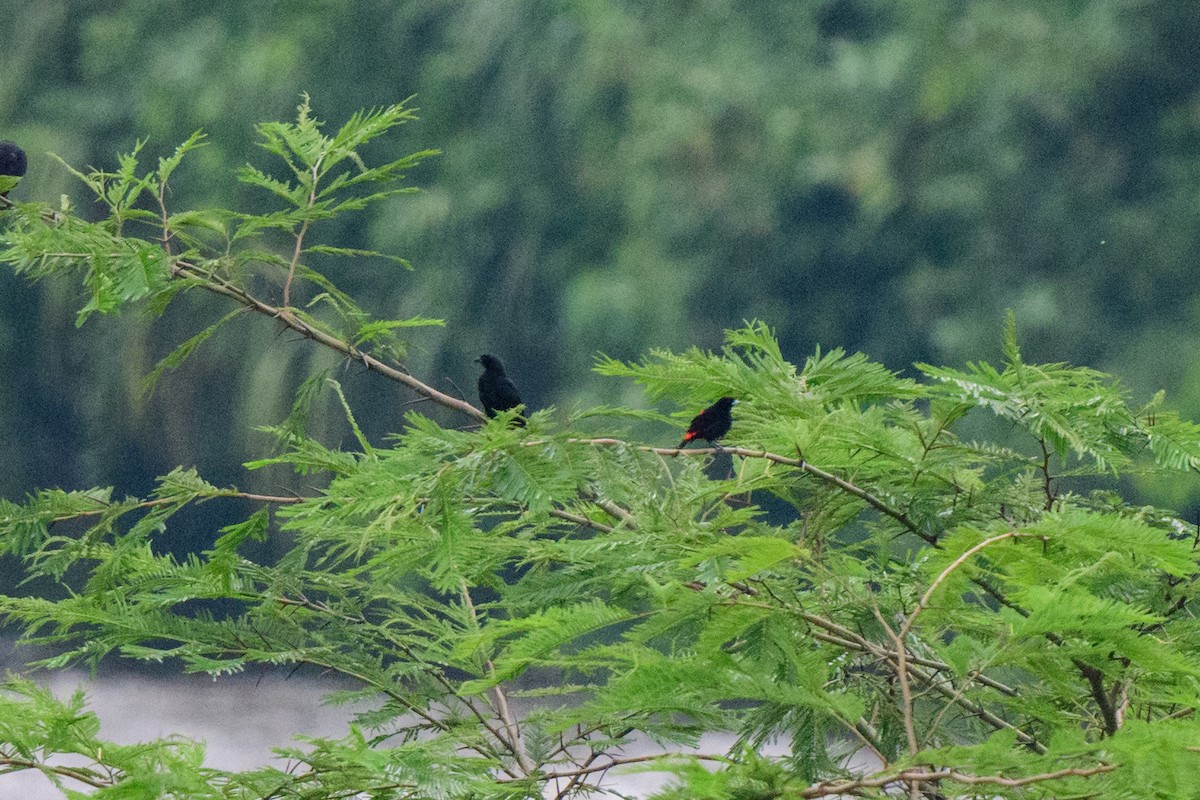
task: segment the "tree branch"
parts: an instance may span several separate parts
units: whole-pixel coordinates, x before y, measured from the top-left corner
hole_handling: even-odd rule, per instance
[[[568,784],[556,793],[554,800],[562,800],[583,782],[587,776],[593,772],[607,770],[616,764],[610,763],[598,768],[592,768],[595,761],[607,753],[592,748],[587,756],[574,772],[555,773],[552,780],[558,780],[565,777],[569,777]],[[634,727],[629,727],[617,734],[616,738],[622,739],[634,731]],[[562,746],[556,750],[554,754],[561,753],[566,754],[567,746]]]
[[[10,772],[22,769],[35,769],[41,772],[53,774],[78,781],[86,785],[99,789],[115,785],[116,780],[103,780],[93,776],[90,770],[53,765],[24,759],[0,757],[0,767],[13,767],[12,771],[5,769],[4,772]]]
[[[1107,736],[1115,735],[1120,726],[1117,708],[1110,697],[1104,684],[1104,675],[1102,671],[1076,658],[1071,658],[1072,662],[1089,684],[1090,692],[1100,711],[1103,719],[1104,731]]]
[[[995,729],[1012,731],[1019,741],[1041,755],[1049,751],[1035,736],[990,711],[981,704],[962,696],[961,688],[954,688],[936,677],[936,671],[953,675],[954,671],[948,664],[908,654],[905,667],[910,675]],[[730,598],[728,602],[773,610],[780,607],[798,616],[816,628],[813,632],[813,638],[848,649],[869,654],[886,661],[896,663],[899,657],[897,652],[882,646],[835,622],[779,601],[779,607],[757,600]],[[1019,696],[1016,690],[979,672],[967,674],[966,679],[992,688],[1010,697]],[[706,586],[700,584],[688,587],[701,592]],[[932,669],[932,674],[921,667]]]
[[[933,546],[938,546],[938,537],[920,527],[903,512],[890,506],[869,492],[844,479],[810,464],[801,458],[793,458],[761,450],[755,450],[739,447],[722,447],[687,449],[673,448],[663,448],[641,445],[635,449],[663,456],[692,456],[721,453],[726,453],[748,458],[758,458],[797,468],[859,499],[903,525],[907,530]],[[628,442],[614,438],[568,439],[576,443],[600,445],[614,445],[629,446]]]
[[[919,746],[916,738],[913,714],[913,702],[907,662],[908,655],[905,642],[893,629],[884,618],[872,593],[871,598],[871,609],[873,614],[885,633],[894,642],[896,656],[895,660],[897,679],[900,685],[902,705],[902,714],[905,733],[910,755],[915,756],[919,751]]]
[[[526,775],[536,772],[536,766],[525,752],[519,726],[508,705],[506,694],[498,681],[491,689],[496,700],[496,711],[507,734],[506,741],[502,739]],[[478,619],[476,609],[465,580],[461,580],[460,589],[464,604],[474,625],[478,626]],[[489,658],[484,663],[490,677],[495,677],[496,673],[493,661]]]
[[[565,520],[581,526],[589,527],[604,533],[612,533],[615,528],[595,521],[587,517],[562,510],[553,508],[548,511],[550,516]]]
[[[896,785],[947,780],[968,785],[990,785],[1017,788],[1069,777],[1089,777],[1117,770],[1117,765],[1102,764],[1091,768],[1070,768],[1018,778],[1012,778],[996,775],[973,775],[949,769],[910,768],[895,773],[833,782],[824,782],[812,785],[797,795],[802,798],[822,798],[872,788],[876,789]]]
[[[1072,656],[1072,663],[1088,683],[1091,696],[1096,702],[1101,714],[1105,733],[1110,736],[1116,733],[1120,726],[1120,712],[1114,700],[1105,689],[1103,682],[1104,672]],[[1025,617],[1029,617],[1029,612],[1009,599],[1001,592],[979,578],[972,578],[972,582],[984,589],[1002,605]],[[1065,644],[1063,638],[1052,632],[1045,632],[1044,637],[1054,645],[1061,646]]]
[[[1033,536],[1035,534],[1025,534],[1015,531],[1011,531],[983,540],[962,553],[957,559],[944,569],[932,583],[920,599],[915,609],[907,618],[897,635],[902,639],[909,633],[917,617],[928,605],[933,594],[940,585],[948,578],[951,573],[964,563],[972,556],[990,545],[1007,539]]]
[[[461,412],[481,422],[487,422],[485,413],[467,402],[451,396],[437,390],[402,370],[387,365],[349,343],[298,318],[290,309],[277,307],[260,300],[242,289],[185,261],[175,261],[173,267],[174,273],[199,281],[202,287],[212,292],[225,296],[262,315],[280,320],[284,325],[305,337],[362,364],[366,368],[404,385],[432,401],[447,408]]]
[[[241,492],[235,489],[224,489],[212,494],[195,493],[192,499],[201,501],[219,497],[241,499],[282,505],[295,504],[312,499],[304,496],[275,496]],[[102,507],[91,510],[82,510],[54,517],[49,521],[56,523],[86,517],[101,515],[111,510],[115,504],[98,500],[94,500]],[[180,497],[168,497],[143,501],[126,507],[128,511],[172,505],[181,502]]]
[[[1055,500],[1057,499],[1052,486],[1052,477],[1050,471],[1050,463],[1051,455],[1049,450],[1046,445],[1044,437],[1039,437],[1038,441],[1042,451],[1043,457],[1040,467],[1043,478],[1043,491],[1046,498],[1045,511],[1052,511]]]
[[[667,759],[679,759],[708,761],[729,764],[731,760],[727,757],[700,753],[687,753],[665,752],[635,756],[609,756],[609,761],[604,764],[598,765],[591,763],[576,769],[557,772],[542,773],[537,776],[540,781],[560,780],[566,778],[572,779],[578,776],[585,776],[591,773],[607,771],[615,767],[630,764],[651,762]],[[511,779],[499,779],[501,783],[512,782]],[[596,757],[609,754],[599,753],[594,753]]]

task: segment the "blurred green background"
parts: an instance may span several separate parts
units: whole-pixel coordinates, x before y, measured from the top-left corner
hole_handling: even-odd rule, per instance
[[[253,142],[256,121],[292,118],[302,92],[310,92],[316,115],[336,126],[354,111],[415,96],[422,120],[363,154],[376,162],[429,146],[443,150],[408,176],[424,191],[389,201],[358,222],[317,228],[319,242],[387,251],[412,260],[412,274],[382,260],[320,265],[379,316],[440,316],[449,326],[413,336],[409,367],[442,389],[473,397],[479,352],[500,354],[531,406],[643,401],[634,387],[590,374],[596,352],[634,358],[650,347],[719,346],[723,329],[756,317],[776,328],[788,356],[800,361],[817,345],[860,350],[900,371],[917,359],[957,365],[968,359],[998,360],[1003,309],[1014,308],[1028,360],[1066,360],[1113,371],[1139,401],[1161,387],[1186,415],[1200,418],[1200,309],[1192,279],[1200,229],[1200,24],[1195,0],[757,0],[628,0],[458,0],[242,2],[7,0],[0,43],[0,137],[17,141],[30,153],[30,170],[13,199],[55,202],[63,192],[92,207],[50,151],[76,166],[110,167],[142,137],[148,164],[202,127],[212,141],[177,173],[170,201],[176,210],[216,204],[256,210],[268,199],[232,177],[242,163],[278,168]],[[0,495],[15,498],[39,486],[116,485],[120,494],[141,492],[176,464],[195,465],[212,481],[273,490],[287,481],[277,473],[248,476],[239,465],[269,443],[249,430],[285,417],[297,382],[315,366],[333,367],[374,440],[400,428],[407,393],[278,332],[267,320],[236,321],[148,398],[139,395],[140,378],[178,343],[228,309],[219,298],[188,296],[159,320],[97,318],[75,330],[80,287],[58,283],[29,286],[5,271],[0,288]],[[316,432],[333,444],[346,436],[335,410]]]

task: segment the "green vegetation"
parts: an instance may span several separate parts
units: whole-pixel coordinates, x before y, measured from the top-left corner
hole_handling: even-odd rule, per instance
[[[820,346],[864,351],[892,369],[997,357],[995,332],[1009,307],[1019,316],[1024,349],[1033,360],[1083,362],[1120,376],[1139,402],[1165,387],[1185,414],[1200,419],[1200,349],[1193,275],[1200,225],[1196,108],[1200,23],[1193,0],[1058,0],[761,0],[752,9],[731,0],[574,2],[567,0],[421,0],[291,4],[122,0],[97,5],[8,0],[0,59],[0,137],[20,142],[31,155],[31,171],[13,197],[49,200],[69,192],[86,219],[101,211],[45,153],[113,172],[113,156],[145,137],[151,163],[200,128],[213,140],[171,184],[177,207],[267,208],[262,193],[229,179],[243,164],[259,160],[249,135],[258,120],[287,118],[304,90],[330,120],[414,95],[423,120],[366,155],[380,163],[429,146],[444,150],[410,174],[425,193],[378,204],[320,231],[327,245],[404,254],[418,271],[375,260],[320,262],[357,301],[378,317],[444,317],[447,331],[423,337],[407,364],[448,394],[472,381],[471,361],[485,351],[501,356],[533,407],[641,403],[630,386],[588,374],[596,351],[631,360],[653,347],[713,349],[746,318],[767,321],[792,362]],[[0,281],[0,368],[14,379],[0,386],[0,496],[18,496],[38,485],[118,484],[144,494],[177,463],[196,464],[227,482],[244,479],[228,467],[252,457],[260,442],[228,434],[271,423],[287,413],[293,385],[325,362],[287,337],[227,336],[149,399],[139,394],[142,377],[212,308],[212,298],[188,297],[150,329],[133,318],[73,331],[73,289],[48,283],[33,289],[5,274]],[[339,376],[372,442],[401,427],[403,411],[377,380],[352,372]],[[337,414],[317,416],[325,441],[354,441]],[[1200,508],[1186,487],[1170,498],[1193,517]]]
[[[0,711],[0,770],[41,769],[69,793],[92,787],[97,798],[493,798],[598,796],[608,772],[626,765],[674,773],[664,798],[807,798],[906,792],[910,798],[1189,797],[1200,794],[1200,643],[1194,617],[1198,536],[1172,512],[1126,502],[1121,477],[1192,475],[1200,465],[1200,428],[1165,408],[1161,396],[1137,408],[1104,372],[1025,360],[1010,317],[1000,367],[980,361],[957,368],[918,364],[909,379],[861,355],[831,349],[790,364],[773,330],[756,321],[728,331],[719,352],[653,350],[641,361],[601,358],[596,380],[639,386],[648,398],[677,406],[675,417],[611,407],[533,410],[524,429],[484,414],[402,367],[437,320],[376,318],[314,263],[372,256],[323,243],[319,233],[391,201],[401,177],[428,152],[373,161],[371,142],[412,117],[402,104],[355,115],[327,134],[304,103],[295,123],[258,126],[273,166],[241,169],[238,179],[267,198],[256,213],[176,205],[171,186],[206,151],[198,134],[147,169],[132,152],[112,172],[76,171],[106,212],[91,223],[71,209],[22,202],[6,213],[0,260],[32,278],[72,275],[88,289],[79,320],[136,307],[161,315],[187,295],[210,295],[209,315],[188,314],[194,333],[153,371],[153,379],[226,336],[234,318],[256,319],[260,339],[286,334],[423,396],[450,424],[410,409],[400,432],[375,445],[360,423],[369,415],[321,370],[298,388],[291,415],[268,431],[279,447],[246,465],[263,475],[290,468],[310,486],[305,495],[264,496],[217,484],[195,469],[175,468],[140,498],[109,489],[37,491],[20,504],[0,501],[0,550],[19,557],[30,576],[62,584],[59,597],[0,596],[0,612],[30,640],[60,649],[42,662],[48,669],[120,656],[220,676],[267,664],[353,681],[336,699],[367,704],[343,738],[310,740],[283,751],[293,766],[232,774],[202,767],[200,746],[175,739],[133,747],[101,742],[81,697],[61,704],[23,678],[10,678]],[[653,426],[672,443],[695,410],[723,394],[738,397],[728,449],[679,452],[638,443],[623,421]],[[171,527],[187,506],[255,505],[193,552],[172,554]],[[322,441],[320,396],[347,421],[354,449]],[[621,747],[636,736],[693,752],[632,757]],[[702,735],[730,733],[734,746],[714,753]],[[851,752],[872,756],[857,772],[844,768]],[[964,435],[994,419],[1001,436]],[[760,746],[779,739],[788,754],[768,758]]]

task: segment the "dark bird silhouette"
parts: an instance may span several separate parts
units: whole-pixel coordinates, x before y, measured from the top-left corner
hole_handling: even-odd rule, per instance
[[[495,417],[498,411],[507,411],[523,403],[518,391],[506,374],[503,363],[496,356],[485,354],[475,360],[485,368],[478,381],[478,392],[481,405],[489,418]],[[520,426],[527,424],[522,417],[518,417],[513,421]]]
[[[682,449],[689,443],[696,439],[702,439],[714,444],[728,433],[732,425],[731,408],[738,401],[731,397],[723,397],[696,415],[691,421],[682,441],[678,447]]]
[[[27,167],[26,155],[22,148],[11,142],[5,141],[0,141],[0,198],[7,198],[8,192],[15,187],[26,173]]]

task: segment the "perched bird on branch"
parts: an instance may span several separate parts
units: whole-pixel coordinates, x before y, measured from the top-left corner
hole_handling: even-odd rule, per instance
[[[7,199],[8,192],[15,188],[26,173],[27,167],[27,160],[25,152],[17,144],[7,141],[0,141],[0,198]]]
[[[734,397],[723,397],[696,415],[691,421],[682,441],[677,448],[681,449],[694,440],[699,439],[705,440],[714,445],[718,440],[726,435],[732,426],[731,410],[733,405],[738,402]]]
[[[483,354],[476,361],[482,365],[484,370],[478,381],[479,400],[485,412],[489,418],[495,417],[498,411],[506,411],[521,405],[522,401],[518,391],[506,374],[503,363],[494,355]],[[519,416],[513,421],[520,426],[525,426],[525,418]]]

